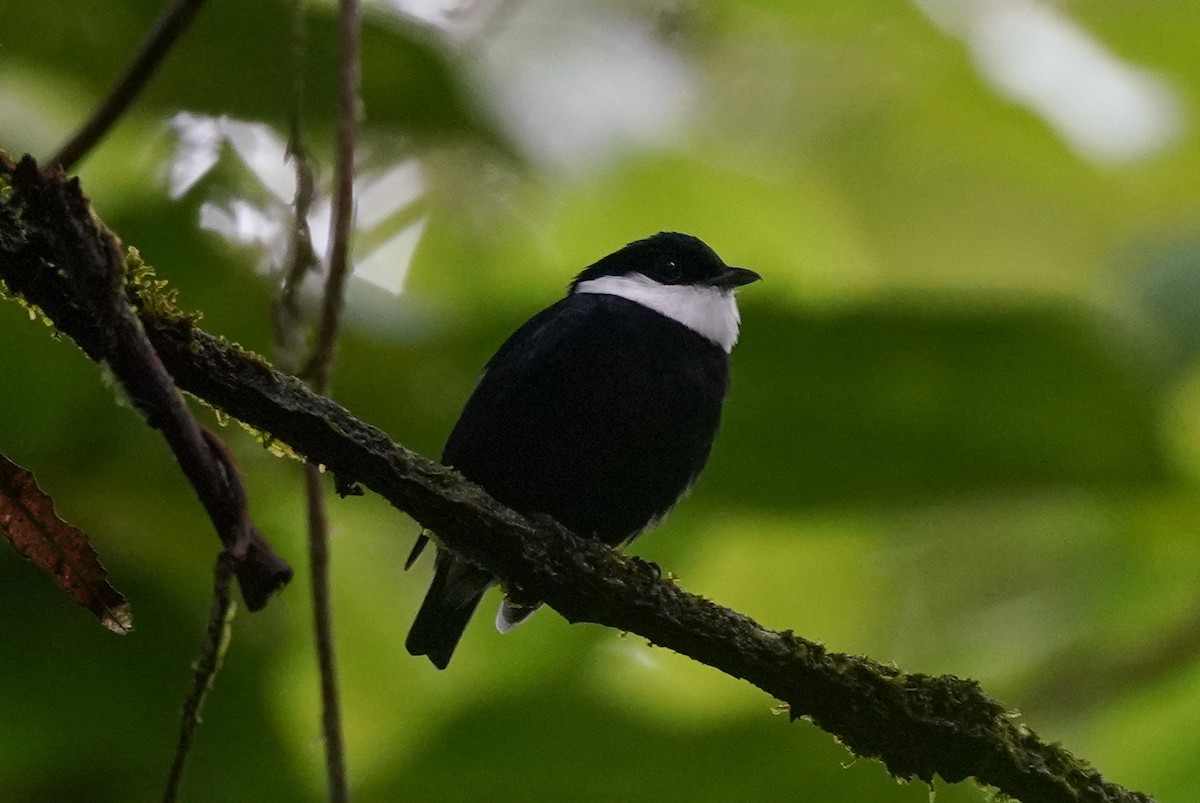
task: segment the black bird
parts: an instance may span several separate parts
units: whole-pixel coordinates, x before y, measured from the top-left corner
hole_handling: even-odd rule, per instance
[[[488,363],[447,442],[441,459],[517,512],[547,514],[577,534],[619,547],[665,516],[702,471],[711,450],[729,383],[729,354],[738,337],[740,319],[733,290],[762,278],[751,270],[728,266],[699,238],[679,233],[660,233],[632,243],[583,270],[572,282],[567,296],[529,320],[504,343]],[[445,549],[438,548],[433,581],[405,642],[411,655],[426,655],[437,668],[445,668],[482,596],[497,578]],[[496,617],[497,630],[506,632],[536,609],[504,601]],[[429,539],[421,534],[405,567],[411,566]]]

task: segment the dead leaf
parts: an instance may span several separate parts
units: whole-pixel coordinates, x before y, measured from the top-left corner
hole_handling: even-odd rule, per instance
[[[132,620],[128,605],[122,595],[109,584],[107,572],[83,532],[59,518],[55,512],[52,498],[41,490],[32,474],[0,454],[0,531],[13,545],[18,552],[38,566],[71,595],[77,604],[88,609],[110,630],[122,634],[132,630]]]

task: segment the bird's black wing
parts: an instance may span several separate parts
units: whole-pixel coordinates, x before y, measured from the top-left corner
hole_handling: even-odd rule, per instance
[[[485,366],[468,403],[468,409],[473,402],[479,407],[485,406],[475,401],[482,393],[490,396],[495,408],[501,408],[512,403],[506,390],[517,386],[522,380],[520,367],[536,363],[545,354],[554,350],[563,338],[569,338],[574,328],[586,319],[586,306],[567,302],[574,297],[568,297],[540,312],[515,331],[501,346]],[[476,452],[471,443],[472,424],[487,413],[476,410],[469,415],[465,409],[443,448],[441,463],[458,468],[470,479],[472,474],[463,469],[463,463],[471,464],[471,454]],[[426,531],[422,531],[406,559],[405,571],[412,567],[430,540]],[[521,360],[514,359],[513,354],[523,355]]]
[[[507,340],[488,363],[445,447],[442,460],[496,493],[482,468],[500,458],[485,445],[495,441],[494,433],[504,417],[527,406],[521,386],[537,379],[540,372],[533,368],[562,347],[564,338],[570,339],[588,305],[567,303],[565,299],[531,319]],[[412,655],[427,655],[438,669],[446,666],[484,592],[494,581],[491,575],[444,549],[438,549],[434,578],[406,640],[406,647]],[[406,562],[405,569],[410,568],[429,541],[424,531],[418,538]],[[507,629],[533,609],[527,608],[502,626]],[[500,500],[513,504],[511,496]],[[501,483],[499,487],[506,488],[511,484]]]
[[[713,442],[728,381],[728,357],[721,349],[675,321],[626,299],[602,294],[573,294],[537,315],[515,333],[492,358],[446,444],[443,459],[508,506],[525,513],[547,513],[577,533],[615,544],[626,541],[670,508],[703,467]]]

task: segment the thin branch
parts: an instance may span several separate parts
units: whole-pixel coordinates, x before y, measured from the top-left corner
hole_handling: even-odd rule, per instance
[[[321,725],[325,747],[327,783],[331,801],[342,803],[349,800],[337,667],[329,574],[330,570],[328,526],[325,504],[323,477],[318,466],[310,462],[304,468],[308,516],[310,574],[322,709]]]
[[[236,608],[231,591],[231,585],[239,562],[238,549],[222,551],[215,561],[213,595],[209,617],[200,654],[194,666],[195,671],[192,689],[183,707],[179,739],[173,759],[163,799],[165,803],[173,803],[178,800],[183,774],[196,731],[200,724],[204,702],[215,681],[232,635],[232,621]]]
[[[340,0],[337,126],[337,139],[330,241],[329,272],[325,286],[321,319],[313,351],[304,373],[316,393],[327,393],[344,304],[345,286],[350,264],[350,239],[354,207],[354,162],[360,78],[360,10],[358,0]],[[308,506],[309,553],[315,636],[322,701],[322,727],[325,749],[327,782],[332,803],[347,803],[349,796],[337,670],[330,579],[329,536],[323,482],[318,466],[310,461],[305,471]],[[299,138],[299,98],[292,136]],[[299,204],[294,231],[300,232]]]
[[[200,654],[194,664],[193,686],[183,706],[179,738],[164,793],[164,803],[173,803],[178,799],[184,770],[201,717],[204,702],[215,681],[232,636],[232,621],[236,608],[231,592],[232,581],[251,544],[254,532],[246,504],[245,490],[232,455],[222,441],[210,430],[203,430],[204,437],[229,479],[231,503],[240,510],[234,541],[219,553],[215,562],[212,603]]]
[[[319,268],[320,262],[313,247],[308,218],[315,195],[315,167],[302,137],[299,119],[294,117],[287,152],[294,165],[297,185],[293,203],[293,222],[289,246],[289,260],[279,294],[271,308],[271,315],[275,337],[275,352],[278,363],[290,372],[298,372],[304,344],[303,316],[300,304],[300,292],[305,276]]]
[[[304,339],[304,324],[299,302],[300,288],[305,277],[320,264],[313,247],[307,218],[315,195],[315,165],[303,137],[303,115],[305,88],[303,76],[306,41],[304,0],[293,0],[293,104],[287,154],[295,166],[296,178],[289,265],[272,311],[277,356],[292,370],[297,370]],[[321,727],[326,747],[326,770],[331,799],[337,801],[348,799],[336,658],[329,574],[328,529],[322,478],[317,465],[307,464],[303,473],[308,522],[310,579],[314,619],[314,631],[322,705]]]
[[[180,37],[187,31],[206,0],[174,0],[157,21],[142,43],[133,59],[102,102],[97,107],[87,121],[47,160],[47,164],[60,166],[64,170],[69,170],[104,137],[119,118],[134,101]]]
[[[787,704],[792,718],[807,717],[860,756],[879,759],[895,777],[959,781],[972,777],[1026,803],[1150,801],[1150,797],[1105,781],[1096,770],[1058,745],[1046,743],[973,681],[953,677],[907,673],[867,658],[834,653],[789,631],[776,631],[663,580],[651,565],[572,534],[550,519],[531,520],[501,506],[454,471],[404,449],[386,435],[262,360],[202,331],[189,318],[152,304],[141,304],[142,324],[180,387],[287,444],[306,459],[329,467],[343,493],[361,483],[437,534],[445,545],[502,578],[509,588],[544,601],[571,622],[591,622],[634,633],[754,685]],[[99,352],[89,340],[98,334],[80,320],[79,299],[89,288],[74,278],[81,266],[49,258],[44,249],[83,221],[23,219],[27,192],[15,183],[10,197],[0,191],[0,277],[14,290],[18,279],[26,300],[41,307],[92,356]],[[22,273],[64,272],[62,284],[24,277]]]
[[[224,550],[215,562],[214,593],[200,657],[196,662],[193,687],[184,705],[179,738],[163,798],[164,803],[174,803],[179,797],[183,773],[196,731],[200,724],[204,700],[211,689],[231,636],[231,625],[235,607],[230,589],[237,564]]]
[[[275,336],[276,361],[289,373],[298,372],[304,343],[303,317],[300,305],[300,291],[307,274],[320,268],[320,260],[314,251],[308,219],[315,195],[316,167],[304,138],[304,109],[306,88],[304,75],[307,41],[305,22],[306,0],[293,0],[292,64],[293,86],[287,155],[294,165],[296,186],[293,202],[293,222],[289,245],[289,259],[279,294],[272,307],[272,319]]]
[[[345,282],[349,267],[349,244],[353,215],[354,152],[356,135],[360,83],[359,66],[360,12],[358,0],[341,0],[339,19],[339,73],[336,169],[330,241],[329,272],[315,348],[304,374],[321,393],[326,388],[341,321]]]

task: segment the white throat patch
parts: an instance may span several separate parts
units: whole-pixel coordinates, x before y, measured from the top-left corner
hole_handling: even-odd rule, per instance
[[[573,292],[615,295],[643,305],[684,325],[711,341],[729,353],[738,339],[740,318],[733,292],[714,287],[663,284],[637,272],[624,276],[605,276],[581,282]]]

